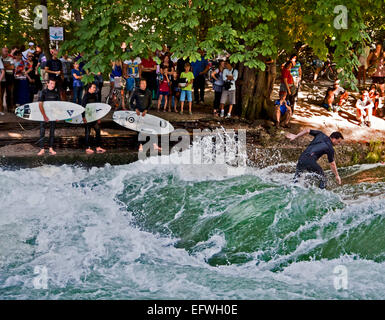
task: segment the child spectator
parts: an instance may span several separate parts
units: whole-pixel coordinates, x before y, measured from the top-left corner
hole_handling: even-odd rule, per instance
[[[160,111],[160,107],[162,102],[163,96],[165,101],[164,103],[164,107],[163,111],[166,112],[167,107],[168,103],[169,89],[169,81],[167,67],[162,67],[161,69],[160,67],[160,72],[158,75],[159,95],[158,102],[158,106],[157,110]],[[169,113],[171,111],[170,107],[169,109]]]
[[[189,114],[192,115],[192,88],[194,77],[193,73],[191,71],[191,67],[190,63],[186,63],[184,67],[185,71],[181,73],[180,78],[180,80],[184,79],[185,81],[184,83],[180,82],[181,87],[182,85],[181,94],[180,100],[181,102],[181,109],[180,114],[183,114],[184,100],[185,102],[186,98],[189,103]]]
[[[81,105],[82,100],[83,84],[81,80],[82,78],[82,73],[79,68],[79,64],[80,63],[76,62],[74,64],[74,69],[71,70],[72,77],[73,79],[73,102],[78,104]]]
[[[179,112],[177,111],[178,101],[179,100],[181,93],[181,88],[178,87],[178,75],[175,69],[173,69],[173,71],[168,75],[170,82],[170,93],[172,96],[169,100],[169,111],[171,108],[171,106],[174,110],[174,112]]]

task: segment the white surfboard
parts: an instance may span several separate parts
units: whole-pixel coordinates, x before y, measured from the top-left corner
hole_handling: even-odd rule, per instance
[[[87,123],[90,123],[98,120],[102,118],[108,114],[111,109],[111,106],[107,104],[103,103],[90,103],[86,105],[85,110],[85,115]],[[68,123],[77,124],[83,124],[83,119],[81,114],[77,116],[70,119],[64,120]]]
[[[113,115],[113,121],[126,128],[136,131],[155,135],[162,134],[168,134],[174,131],[174,127],[167,121],[161,118],[151,115],[147,114],[143,117],[144,116],[138,116],[135,111],[116,111]]]
[[[50,121],[56,121],[65,120],[80,115],[84,112],[84,108],[77,104],[69,102],[61,101],[47,101],[43,103],[44,110],[47,116]],[[18,117],[29,120],[36,121],[44,121],[43,116],[39,108],[39,102],[35,102],[20,106],[16,108],[15,113]]]

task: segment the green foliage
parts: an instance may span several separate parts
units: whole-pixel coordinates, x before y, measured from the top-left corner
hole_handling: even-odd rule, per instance
[[[88,62],[86,66],[91,71],[107,71],[111,60],[124,59],[138,55],[144,58],[167,42],[177,57],[189,57],[192,62],[200,57],[196,50],[200,47],[205,49],[209,58],[225,52],[231,54],[231,61],[244,63],[248,67],[264,70],[266,58],[277,58],[278,53],[284,50],[291,52],[294,44],[299,41],[309,44],[321,59],[325,59],[330,48],[334,48],[334,58],[338,67],[344,69],[340,76],[345,83],[354,84],[353,68],[357,68],[359,51],[353,52],[352,48],[362,41],[385,34],[384,0],[276,0],[272,1],[258,0],[129,0],[121,0],[113,2],[105,0],[53,0],[48,2],[50,25],[63,25],[66,29],[66,40],[62,49],[73,53],[84,52],[84,60]],[[26,33],[28,37],[42,37],[42,32],[31,29],[31,21],[20,21],[17,10],[14,10],[14,1],[5,0],[5,5],[0,8],[0,18],[10,23],[1,25],[2,40],[9,42],[20,38],[21,34]],[[334,28],[334,21],[338,15],[333,11],[337,5],[344,5],[348,10],[348,29],[339,29]],[[19,1],[20,4],[30,11],[41,1]],[[120,47],[123,41],[132,47],[132,52],[123,52]],[[82,18],[80,23],[74,22],[74,10],[80,10]]]

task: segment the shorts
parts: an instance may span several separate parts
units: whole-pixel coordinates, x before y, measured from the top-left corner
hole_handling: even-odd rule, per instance
[[[186,101],[185,100],[186,97],[188,102],[192,102],[192,91],[186,90],[182,90],[181,92],[180,101],[182,102]]]
[[[286,85],[283,83],[281,83],[279,91],[279,95],[281,96],[283,92],[288,92]],[[288,84],[289,87],[291,92],[291,95],[295,95],[296,91],[296,89],[294,85],[295,84]]]
[[[235,95],[236,91],[234,90],[228,91],[230,90],[223,90],[222,93],[221,97],[220,104],[226,104],[228,99],[230,105],[234,105],[236,102],[236,97]]]
[[[377,84],[384,84],[385,82],[385,77],[372,77],[372,83]]]
[[[128,78],[126,79],[126,83],[125,90],[128,91],[132,91],[134,88],[136,84],[136,82],[134,78]]]
[[[159,91],[159,95],[168,96],[169,96],[169,92],[167,91]]]

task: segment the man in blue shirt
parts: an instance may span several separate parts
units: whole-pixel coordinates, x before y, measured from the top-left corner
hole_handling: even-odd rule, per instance
[[[193,84],[194,92],[195,104],[199,104],[199,101],[204,102],[205,79],[205,75],[209,70],[208,59],[205,59],[205,52],[201,49],[198,50],[201,56],[201,59],[191,63],[192,70],[194,75],[194,80]],[[199,92],[200,90],[200,94],[199,96]]]

